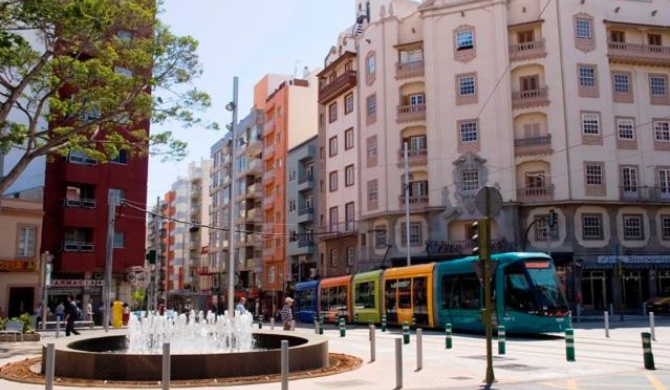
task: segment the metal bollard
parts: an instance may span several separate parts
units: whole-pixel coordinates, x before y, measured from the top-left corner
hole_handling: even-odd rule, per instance
[[[46,358],[45,377],[45,390],[53,390],[54,383],[55,365],[55,343],[48,343],[47,346]]]
[[[506,335],[505,326],[503,325],[499,325],[498,328],[498,354],[501,355],[505,355],[506,351],[506,339],[505,341]]]
[[[402,329],[403,341],[404,344],[409,344],[410,342],[409,326],[407,322],[408,321],[404,321],[402,325]]]
[[[610,337],[609,332],[609,314],[606,310],[604,313],[604,314],[605,334],[608,339]]]
[[[319,334],[322,335],[324,334],[324,319],[323,317],[319,317]]]
[[[258,329],[262,329],[262,315],[258,315]]]
[[[641,332],[643,352],[644,361],[644,365],[645,369],[650,370],[655,370],[654,360],[651,345],[651,334],[647,332]]]
[[[381,320],[381,328],[382,332],[386,332],[387,326],[387,319],[386,315],[382,315]]]
[[[452,347],[452,325],[449,323],[447,323],[445,329],[446,338],[445,343],[445,348],[447,349],[451,349]]]
[[[376,359],[376,347],[375,332],[376,330],[374,324],[370,324],[369,328],[370,336],[369,335],[370,343],[370,348],[371,358],[370,362],[374,362]]]
[[[280,359],[281,371],[281,383],[282,381],[281,390],[288,390],[289,372],[289,344],[288,340],[281,340],[281,355]]]
[[[170,353],[170,343],[166,342],[163,345],[162,368],[162,390],[170,390],[170,374],[171,370]]]
[[[346,330],[345,319],[342,315],[339,320],[339,323],[340,337],[345,337],[346,335]]]
[[[574,330],[569,328],[565,330],[566,350],[566,357],[567,361],[572,362],[576,361],[575,360],[575,355],[574,334]]]
[[[59,338],[60,332],[60,319],[61,318],[57,317],[56,326],[56,330],[55,337],[58,338]]]
[[[395,338],[395,347],[396,379],[396,389],[402,389],[403,385],[402,358],[402,342],[400,338]]]
[[[650,328],[650,332],[652,340],[656,341],[655,332],[655,316],[654,312],[650,312],[649,315]]]
[[[270,329],[273,330],[274,330],[275,325],[275,321],[274,317],[270,319]]]
[[[318,317],[313,317],[314,329],[315,334],[319,334],[319,324],[317,318]]]
[[[422,370],[423,362],[422,340],[422,328],[417,328],[416,331],[417,354],[417,371],[418,371]]]

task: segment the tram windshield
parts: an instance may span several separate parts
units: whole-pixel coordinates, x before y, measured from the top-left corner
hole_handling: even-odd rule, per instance
[[[558,280],[555,270],[551,265],[550,261],[539,259],[511,265],[505,269],[506,309],[554,316],[562,316],[567,314],[568,306]]]

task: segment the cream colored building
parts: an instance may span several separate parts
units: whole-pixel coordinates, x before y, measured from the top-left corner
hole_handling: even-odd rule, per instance
[[[352,41],[341,36],[326,62],[335,64],[352,50],[356,56],[334,67],[335,78],[349,61],[356,65],[355,98],[358,119],[350,124],[345,116],[332,123],[327,119],[321,142],[325,149],[331,137],[353,126],[356,132],[358,197],[354,221],[358,222],[358,252],[355,269],[372,269],[387,255],[386,265],[404,265],[408,243],[413,263],[458,257],[471,253],[472,222],[483,217],[473,202],[478,189],[485,186],[497,188],[505,204],[493,222],[493,242],[495,251],[522,249],[552,252],[570,299],[581,294],[585,309],[601,310],[613,302],[619,309],[639,311],[641,302],[670,288],[670,158],[670,9],[664,1],[557,1],[553,0],[467,1],[360,0],[355,2],[357,16]],[[410,242],[405,240],[404,171],[403,143],[409,144]],[[336,220],[327,214],[331,207],[338,206],[337,224],[343,215],[338,208],[348,202],[346,189],[326,194],[324,227]],[[346,162],[326,158],[324,181],[333,170],[343,176]],[[558,215],[557,224],[548,234],[545,219],[552,209]],[[616,260],[623,261],[623,278],[614,277]],[[328,106],[322,104],[322,114],[328,115]]]

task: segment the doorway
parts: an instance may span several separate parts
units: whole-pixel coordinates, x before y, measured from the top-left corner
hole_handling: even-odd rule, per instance
[[[22,314],[27,313],[32,315],[34,307],[35,289],[32,287],[10,287],[9,294],[9,305],[7,314],[9,318],[18,317]]]
[[[582,279],[583,306],[585,310],[602,311],[606,310],[610,301],[608,295],[606,271],[598,270],[585,270]]]

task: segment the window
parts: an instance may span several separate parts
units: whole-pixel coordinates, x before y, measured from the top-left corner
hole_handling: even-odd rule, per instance
[[[618,138],[622,140],[635,140],[634,131],[634,122],[632,119],[624,118],[617,118],[616,120],[617,132]]]
[[[659,188],[660,192],[660,197],[663,199],[670,199],[670,168],[657,168],[657,184]]]
[[[468,96],[475,95],[476,91],[476,80],[474,75],[470,75],[466,76],[458,77],[459,96]]]
[[[337,120],[337,102],[333,102],[333,103],[329,105],[328,110],[329,111],[328,115],[329,119],[329,123],[332,123]]]
[[[377,164],[377,136],[373,136],[368,138],[366,142],[367,144],[367,166],[373,166]]]
[[[345,150],[353,149],[354,145],[354,132],[353,128],[352,128],[345,130]]]
[[[519,81],[520,83],[520,90],[523,92],[531,91],[535,91],[539,90],[539,76],[535,75],[533,76],[528,76],[520,77]]]
[[[113,248],[124,248],[125,246],[125,240],[124,233],[122,232],[116,232],[115,230],[114,234],[113,243]]]
[[[348,114],[354,111],[354,98],[353,93],[348,93],[350,94],[345,95],[344,102],[344,112],[346,116]]]
[[[330,257],[331,267],[336,268],[339,266],[338,255],[338,249],[336,248],[330,250]]]
[[[638,176],[637,167],[633,166],[620,166],[621,178],[621,188],[624,194],[635,194],[637,197],[638,187]]]
[[[628,73],[613,73],[613,85],[614,93],[623,94],[630,94],[630,79]]]
[[[18,244],[17,257],[24,258],[32,258],[35,256],[36,244],[36,234],[37,228],[34,226],[18,226]]]
[[[460,123],[460,127],[459,131],[460,135],[460,143],[470,143],[478,141],[478,130],[477,121],[465,121]]]
[[[473,49],[474,47],[474,30],[464,30],[456,32],[456,50],[459,51]]]
[[[426,136],[422,135],[420,136],[413,136],[408,139],[403,139],[403,145],[406,141],[408,143],[408,147],[409,151],[422,151],[426,149]]]
[[[331,157],[336,156],[338,152],[337,149],[338,144],[337,140],[337,136],[336,136],[329,138],[329,157]]]
[[[329,191],[332,192],[337,190],[338,184],[338,178],[337,171],[334,171],[329,174]]]
[[[547,222],[550,215],[546,214],[544,215],[536,215],[535,218],[536,221],[535,226],[535,240],[547,242],[547,235],[549,232],[549,241],[557,241],[559,238],[559,230],[558,226],[555,226],[550,229]]]
[[[595,163],[586,163],[586,186],[603,186],[603,165]]]
[[[651,95],[656,96],[665,96],[667,93],[667,79],[662,76],[653,76],[653,75],[649,77],[650,89]]]
[[[418,105],[425,104],[425,95],[422,93],[418,94],[413,94],[408,97],[408,103],[413,106]]]
[[[367,116],[370,117],[376,115],[376,95],[372,95],[367,98]]]
[[[643,216],[638,214],[623,214],[623,222],[624,240],[644,240]]]
[[[410,246],[421,246],[423,241],[422,238],[422,222],[410,222],[410,234],[409,232],[410,238]],[[401,246],[407,246],[407,224],[403,222],[402,225],[402,231]]]
[[[367,186],[367,196],[368,202],[377,202],[378,200],[378,181],[379,180],[376,179],[368,181]]]
[[[374,75],[376,71],[376,58],[374,54],[370,54],[367,58],[366,63],[366,70],[368,75]]]
[[[527,43],[531,43],[535,41],[534,36],[534,31],[532,30],[525,30],[523,31],[519,31],[517,34],[517,40],[519,44]]]
[[[296,210],[296,201],[294,200],[289,200],[289,212],[292,212]]]
[[[354,166],[353,164],[345,167],[345,186],[348,187],[353,185],[354,183]]]
[[[355,257],[355,248],[353,247],[347,247],[347,264],[348,266],[352,266],[354,265]]]
[[[610,42],[617,43],[624,43],[626,42],[625,37],[625,32],[620,30],[613,30],[611,31],[610,32]]]
[[[346,231],[351,231],[355,230],[356,223],[355,218],[355,204],[354,202],[350,202],[345,204],[345,217]]]
[[[662,215],[661,218],[661,225],[662,239],[668,241],[666,240],[670,240],[670,215]]]
[[[592,23],[591,19],[581,18],[576,18],[575,23],[575,34],[576,38],[581,39],[592,39]]]
[[[387,248],[387,231],[385,226],[379,225],[381,226],[375,226],[374,230],[375,234],[375,248],[379,249],[383,248]]]
[[[662,46],[662,36],[659,34],[648,34],[648,42],[649,46]]]
[[[112,163],[121,164],[126,164],[126,166],[129,162],[129,154],[127,150],[118,150],[118,155],[109,161]]]
[[[582,133],[585,135],[600,135],[600,115],[597,113],[582,113]]]
[[[473,193],[479,189],[479,171],[476,169],[469,169],[461,172],[461,192],[468,193]]]
[[[579,81],[580,87],[587,88],[596,88],[596,70],[595,66],[585,65],[581,65],[579,68]]]
[[[670,121],[654,121],[654,135],[656,141],[669,142],[670,140]]]
[[[338,219],[338,208],[339,207],[335,206],[329,209],[329,219],[331,230],[332,231],[337,231]]]
[[[585,240],[604,240],[603,218],[603,214],[582,214],[582,238]]]

